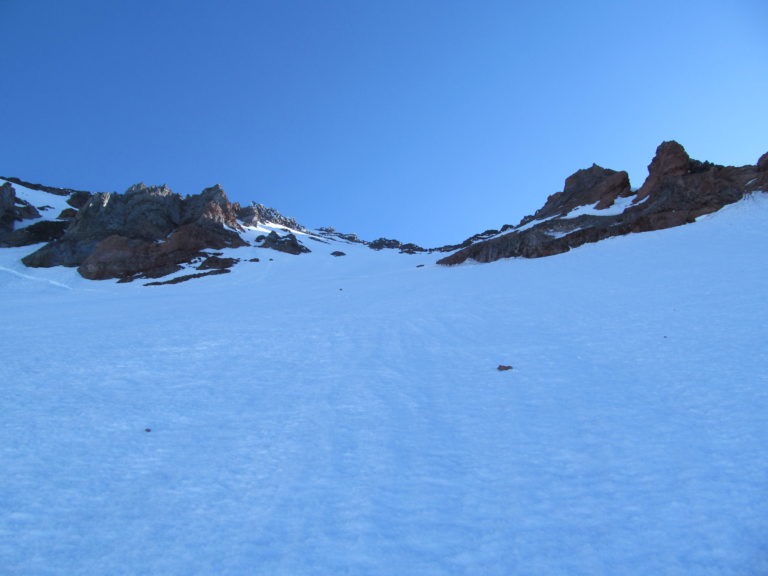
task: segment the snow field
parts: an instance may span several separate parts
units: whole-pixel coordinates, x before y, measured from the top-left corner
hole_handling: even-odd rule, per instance
[[[0,335],[5,344],[0,361],[4,398],[0,419],[0,449],[5,473],[0,481],[0,565],[8,574],[638,574],[768,574],[765,536],[768,532],[768,414],[766,270],[768,200],[758,195],[689,226],[610,240],[550,258],[444,268],[432,264],[438,257],[307,242],[314,253],[294,256],[253,248],[231,250],[233,256],[262,259],[237,265],[231,273],[172,286],[148,287],[81,280],[73,269],[24,269],[17,250],[0,250]],[[349,254],[339,259],[327,255],[337,248]],[[513,371],[497,372],[497,364],[512,364]]]

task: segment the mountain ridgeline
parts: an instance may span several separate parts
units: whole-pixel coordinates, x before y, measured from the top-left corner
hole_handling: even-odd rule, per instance
[[[326,228],[311,231],[273,209],[255,203],[245,207],[230,202],[220,185],[205,189],[200,194],[183,197],[164,186],[134,185],[122,194],[106,192],[97,193],[32,184],[16,178],[0,177],[4,182],[0,187],[0,247],[38,246],[21,260],[28,267],[75,266],[84,278],[129,281],[139,278],[160,278],[192,266],[205,272],[190,274],[188,278],[226,272],[240,260],[236,258],[221,258],[217,250],[253,245],[298,255],[311,251],[306,242],[340,245],[351,243],[364,244],[375,250],[396,249],[403,253],[435,253],[442,256],[436,263],[451,266],[467,261],[486,262],[515,257],[534,258],[562,253],[580,245],[631,233],[657,230],[682,225],[737,201],[750,193],[768,191],[768,152],[754,165],[733,167],[692,160],[680,144],[671,140],[660,145],[648,169],[650,174],[640,188],[632,189],[627,172],[608,169],[595,165],[578,171],[566,179],[563,191],[552,194],[538,212],[522,219],[519,224],[482,232],[459,244],[428,249],[384,237],[370,242]],[[45,204],[36,206],[24,198],[24,189],[67,200],[58,215],[45,215],[53,209]],[[245,232],[259,228],[268,233],[248,236]],[[336,249],[331,255],[344,255]]]

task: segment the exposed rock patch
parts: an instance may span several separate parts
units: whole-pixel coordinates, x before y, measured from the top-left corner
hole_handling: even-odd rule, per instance
[[[87,204],[88,200],[92,197],[93,193],[82,191],[73,191],[69,196],[67,203],[75,209],[78,210]]]
[[[215,269],[220,270],[232,268],[240,259],[228,257],[223,258],[216,255],[211,255],[206,257],[201,264],[197,266],[197,270],[211,270]]]
[[[611,207],[618,197],[627,197],[632,195],[628,174],[625,170],[619,172],[593,164],[590,168],[580,170],[567,178],[565,182],[564,190],[550,196],[543,207],[534,214],[521,222],[521,226],[533,220],[540,220],[553,217],[563,217],[576,208],[585,205],[596,205],[597,210]]]
[[[391,249],[399,249],[401,253],[413,254],[426,251],[425,249],[415,244],[409,243],[404,244],[397,240],[384,238],[380,238],[373,241],[368,244],[369,248],[374,250]]]
[[[65,220],[69,221],[74,220],[77,215],[78,211],[74,208],[64,208],[58,216],[57,219],[61,220]]]
[[[144,286],[154,286],[178,284],[194,279],[215,275],[229,273],[230,269],[216,269],[206,272],[196,273],[185,275],[181,275],[165,281],[157,281],[145,283]]]
[[[290,233],[284,236],[278,235],[275,231],[271,231],[264,239],[261,247],[273,249],[282,252],[297,255],[310,252],[310,249],[300,243],[294,234]]]
[[[238,208],[237,213],[237,218],[248,226],[256,226],[260,224],[270,223],[279,225],[291,229],[301,231],[305,229],[294,219],[283,215],[275,209],[267,207],[261,204],[253,203],[249,206]]]

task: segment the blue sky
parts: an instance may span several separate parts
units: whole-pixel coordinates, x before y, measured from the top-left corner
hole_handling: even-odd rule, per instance
[[[680,141],[694,158],[735,165],[754,163],[768,148],[768,4],[761,0],[556,1],[359,1],[0,0],[2,30],[0,110],[0,174],[56,185],[95,190],[123,190],[135,182],[166,183],[176,191],[188,195],[220,182],[233,200],[268,204],[312,227],[328,225],[372,239],[383,235],[430,246],[459,241],[474,233],[514,222],[537,209],[573,171],[593,164],[628,170],[634,185],[640,186],[657,145],[668,138]]]

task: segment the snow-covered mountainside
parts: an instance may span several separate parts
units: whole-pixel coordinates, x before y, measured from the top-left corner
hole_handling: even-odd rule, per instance
[[[755,193],[687,226],[613,238],[548,258],[503,260],[483,265],[437,266],[434,254],[371,250],[352,236],[292,230],[296,243],[312,250],[298,255],[265,247],[271,232],[292,245],[285,228],[265,222],[233,231],[249,245],[208,249],[163,278],[125,283],[88,281],[72,267],[26,267],[20,260],[43,245],[0,248],[0,380],[4,391],[0,422],[0,572],[17,575],[102,574],[332,574],[739,575],[768,573],[768,355],[763,344],[768,334],[767,194]],[[219,269],[231,272],[156,288],[143,284]],[[67,204],[47,197],[24,197],[54,218]],[[215,268],[231,257],[237,265]]]
[[[699,216],[710,214],[753,193],[768,189],[768,152],[753,165],[737,167],[718,165],[691,159],[679,142],[662,142],[648,168],[650,173],[640,189],[633,190],[627,173],[595,166],[578,171],[566,179],[563,191],[551,195],[542,208],[516,225],[477,234],[460,244],[428,249],[384,237],[370,242],[328,228],[311,231],[273,209],[254,203],[246,208],[231,202],[218,184],[192,196],[182,197],[165,186],[134,185],[123,194],[87,192],[30,184],[15,178],[0,180],[0,247],[35,247],[21,258],[24,265],[34,268],[61,266],[77,267],[81,275],[92,280],[117,279],[121,282],[176,276],[147,284],[163,284],[225,273],[244,259],[233,255],[222,260],[217,250],[249,246],[268,248],[297,255],[312,252],[304,240],[326,244],[336,242],[363,244],[374,250],[393,249],[410,254],[433,252],[444,254],[436,263],[451,266],[467,261],[488,262],[511,257],[535,258],[562,253],[578,246],[636,232],[655,231],[694,222]],[[57,216],[50,205],[39,206],[50,213],[41,214],[30,199],[46,202],[41,193],[64,207]],[[253,230],[265,232],[254,237]]]

